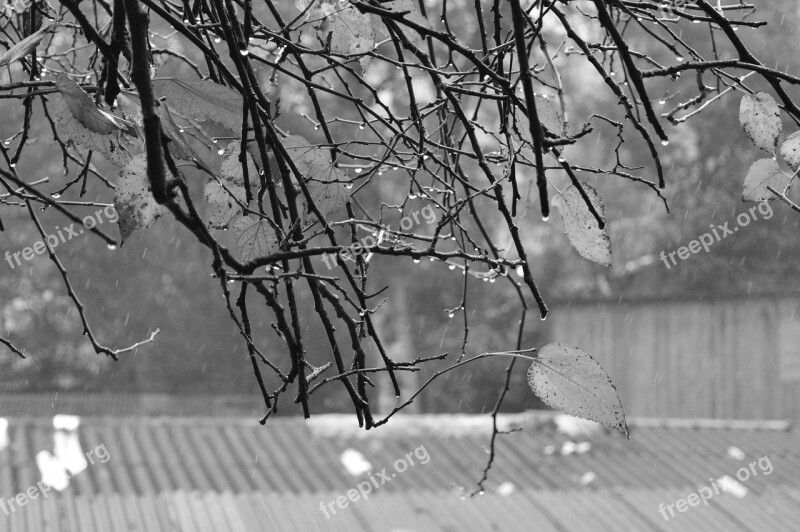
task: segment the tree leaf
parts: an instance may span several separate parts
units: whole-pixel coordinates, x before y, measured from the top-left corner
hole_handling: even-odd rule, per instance
[[[345,205],[349,195],[343,185],[348,179],[345,174],[331,163],[329,150],[309,145],[306,139],[300,136],[289,136],[282,141],[284,147],[304,179],[314,203],[324,216],[336,212]],[[315,221],[316,217],[306,202],[304,210],[304,222],[309,223]]]
[[[403,18],[418,25],[429,29],[433,29],[429,21],[420,11],[418,3],[414,0],[394,0],[380,4],[381,8],[397,13],[405,13]],[[419,45],[425,37],[415,31],[405,27],[401,25],[410,41],[415,45]]]
[[[96,133],[84,127],[73,115],[61,94],[56,94],[52,101],[52,109],[56,131],[60,139],[65,142],[71,142],[100,154],[110,162],[120,167],[124,167],[131,159],[131,155],[121,143],[119,132],[107,135]]]
[[[175,159],[186,160],[192,160],[196,156],[193,149],[188,145],[179,127],[175,122],[166,103],[159,104],[158,111],[163,133],[172,141],[168,144],[170,153]]]
[[[782,193],[789,185],[791,181],[790,177],[779,168],[778,162],[771,158],[767,158],[756,161],[751,167],[745,179],[744,184],[743,201],[761,202],[776,199],[776,196],[770,192],[766,187],[769,186]]]
[[[206,199],[211,205],[208,222],[210,227],[216,229],[223,229],[227,227],[231,220],[242,213],[242,209],[239,203],[244,203],[246,200],[245,190],[243,186],[223,181],[219,182],[211,178],[205,186],[204,190]]]
[[[158,218],[167,212],[166,207],[157,203],[152,194],[147,173],[147,160],[145,154],[138,154],[124,168],[116,185],[115,206],[119,216],[119,224],[122,242],[126,241],[130,235],[137,231],[150,227]]]
[[[237,251],[242,261],[248,262],[269,256],[269,255],[279,251],[279,240],[275,231],[271,224],[266,219],[247,217],[239,217],[232,223],[232,227],[235,237]]]
[[[563,220],[565,232],[571,244],[583,258],[608,267],[611,267],[611,256],[610,241],[607,230],[607,226],[603,229],[599,229],[597,221],[590,211],[579,191],[576,187],[570,185],[558,199],[557,204]],[[585,182],[582,186],[598,214],[605,219],[603,202],[596,190]]]
[[[375,46],[375,19],[368,14],[362,13],[349,2],[331,1],[323,1],[316,4],[310,11],[311,18],[320,20],[316,26],[321,39],[326,42],[330,39],[330,52],[341,55],[362,54],[372,50]]]
[[[226,127],[237,137],[241,135],[243,100],[241,94],[228,87],[213,82],[209,80],[170,79],[153,79],[153,89],[159,96],[166,96],[170,108],[180,115],[200,121],[212,120]]]
[[[782,130],[782,124],[779,107],[774,99],[769,93],[760,92],[753,95],[746,95],[742,98],[740,106],[740,122],[746,134],[757,147],[770,153],[774,153]]]
[[[800,131],[798,131],[789,136],[782,145],[780,151],[781,156],[792,169],[796,172],[800,167]]]
[[[109,135],[118,131],[123,131],[129,134],[135,134],[135,129],[133,124],[98,108],[92,99],[78,84],[63,73],[56,73],[56,88],[61,95],[74,118],[85,128],[94,133],[102,135]]]
[[[560,343],[550,343],[543,347],[529,369],[527,376],[529,385],[535,394],[547,404],[565,413],[597,422],[611,429],[619,430],[627,435],[628,430],[622,405],[615,387],[610,379],[599,363],[581,349]]]
[[[231,184],[244,187],[244,176],[241,162],[239,159],[239,142],[230,145],[225,152],[225,157],[221,166],[220,174]],[[246,158],[248,173],[251,189],[254,193],[258,191],[260,187],[260,178],[252,156],[248,153]]]
[[[0,67],[4,67],[24,58],[34,50],[45,36],[57,26],[57,24],[41,27],[39,30],[10,47],[7,51],[0,55]]]

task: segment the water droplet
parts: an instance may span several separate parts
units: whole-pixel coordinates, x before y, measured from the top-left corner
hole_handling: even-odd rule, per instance
[[[516,273],[519,277],[523,277],[524,275],[524,270],[522,266],[521,265],[516,267]]]
[[[436,257],[430,257],[429,260],[430,262],[434,262],[436,259]]]
[[[547,317],[546,315],[542,317],[541,316],[541,321],[546,321]]]
[[[319,125],[316,125],[314,128],[315,131],[318,131],[320,129]]]
[[[363,130],[366,127],[365,124],[362,123],[359,127],[359,129]]]
[[[566,162],[566,158],[563,156],[559,156],[558,158],[558,162],[561,163],[562,163]]]
[[[217,151],[218,155],[223,155],[225,150],[224,149],[220,149]]]
[[[16,163],[11,163],[10,166],[11,168],[15,168],[16,167]]]
[[[249,55],[249,50],[245,49],[240,50],[240,55],[244,57]]]
[[[413,193],[410,193],[408,196],[409,199],[416,199],[417,197],[417,195]]]
[[[543,216],[542,219],[543,222],[545,222],[549,221],[549,216]]]
[[[488,281],[491,283],[495,283],[496,282],[496,278],[492,278]]]
[[[346,183],[344,186],[345,188],[349,190],[353,188],[353,184],[351,183]]]
[[[669,140],[662,140],[661,144],[664,146],[668,146],[669,144]]]
[[[51,192],[51,197],[55,199],[59,199],[61,196],[61,194],[57,192],[53,192],[52,194]]]
[[[680,62],[684,61],[684,57],[682,56],[676,56],[675,60],[678,62]]]
[[[212,139],[212,143],[216,144],[218,141],[219,140],[215,137],[213,138]]]
[[[184,133],[184,129],[183,128],[179,128],[179,132],[182,133]]]
[[[449,268],[451,270],[453,270],[457,267],[455,265],[451,264],[450,263]]]
[[[448,315],[448,317],[452,319],[454,317],[454,313],[452,312],[451,311]]]
[[[215,43],[219,43],[221,42],[221,38],[220,37],[216,37],[214,40]]]
[[[659,105],[666,105],[666,101],[664,100],[659,100]]]
[[[414,260],[413,258],[413,262],[416,264],[420,263],[420,259],[419,258],[415,258]]]
[[[107,247],[109,250],[113,250],[112,251],[117,249],[117,246],[114,244],[108,244]]]
[[[359,174],[362,173],[362,169],[360,168],[356,168],[355,171],[355,173]]]

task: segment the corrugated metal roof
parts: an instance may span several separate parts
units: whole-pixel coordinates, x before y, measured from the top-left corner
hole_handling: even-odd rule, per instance
[[[468,416],[399,417],[384,430],[355,432],[339,417],[322,417],[311,423],[298,419],[272,419],[265,427],[249,419],[112,417],[81,418],[76,432],[82,454],[105,445],[109,460],[95,462],[71,478],[67,489],[33,501],[6,517],[0,507],[0,531],[64,530],[110,532],[136,530],[148,531],[309,530],[377,531],[532,530],[576,531],[709,530],[795,531],[800,529],[800,432],[787,430],[633,427],[632,440],[604,431],[572,437],[558,431],[554,422],[540,421],[524,422],[524,430],[501,437],[485,495],[462,499],[460,488],[473,489],[487,459],[488,425]],[[43,478],[35,457],[44,451],[57,456],[52,418],[8,418],[6,440],[0,430],[0,498],[7,501]],[[738,470],[766,455],[773,470],[769,474],[757,464],[740,484],[747,492],[744,498],[724,493],[665,522],[658,505],[674,503],[724,475],[735,477]],[[326,518],[319,506],[340,497],[370,475],[356,471],[360,467],[395,472],[394,463],[410,454],[415,464],[360,500]],[[425,453],[413,454],[422,445]]]

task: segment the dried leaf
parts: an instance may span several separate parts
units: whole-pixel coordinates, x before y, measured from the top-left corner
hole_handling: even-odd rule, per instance
[[[622,405],[615,387],[606,373],[597,361],[580,349],[562,343],[551,343],[543,347],[529,369],[527,377],[529,385],[535,394],[547,404],[565,413],[597,422],[611,429],[619,430],[627,435],[628,430]]]
[[[175,159],[186,160],[191,160],[195,158],[194,150],[188,145],[179,127],[174,121],[172,117],[167,104],[161,104],[158,108],[158,113],[163,133],[170,139],[169,148],[170,153]]]
[[[157,203],[152,194],[147,173],[147,162],[145,154],[139,154],[130,161],[128,165],[124,168],[116,185],[115,206],[119,216],[119,224],[122,242],[126,241],[130,235],[137,231],[150,227],[158,218],[167,212],[166,207]]]
[[[753,95],[746,95],[742,98],[740,106],[740,122],[746,134],[757,147],[770,153],[774,153],[782,130],[782,124],[779,107],[774,99],[769,93],[760,92]]]
[[[576,187],[570,185],[558,199],[557,204],[563,220],[565,232],[571,244],[581,256],[588,260],[598,263],[607,267],[611,267],[611,256],[610,241],[607,230],[607,226],[602,229],[598,228],[598,223]],[[587,184],[581,184],[597,213],[604,219],[604,205],[601,198],[594,188]]]
[[[791,181],[790,176],[786,175],[780,168],[778,164],[774,159],[767,158],[756,161],[751,167],[745,179],[743,195],[743,201],[761,202],[776,199],[776,196],[766,188],[770,186],[777,191],[782,192],[788,187]]]
[[[39,29],[39,30],[10,47],[7,51],[0,56],[0,67],[4,67],[24,58],[34,51],[46,34],[53,30],[57,25],[49,25]]]
[[[160,96],[166,96],[168,104],[172,110],[180,115],[200,121],[211,120],[224,126],[237,136],[241,135],[243,102],[242,95],[228,87],[213,82],[209,80],[198,80],[176,79],[171,78],[153,80],[153,89]]]
[[[211,205],[208,222],[210,227],[216,229],[223,229],[227,227],[231,220],[242,213],[242,209],[240,205],[246,201],[245,190],[243,186],[233,184],[225,181],[219,182],[211,178],[205,186],[205,198]]]
[[[96,133],[86,128],[75,118],[61,95],[57,93],[54,97],[51,109],[53,113],[56,131],[59,137],[65,142],[71,142],[100,154],[108,161],[120,167],[125,166],[131,159],[130,153],[124,148],[118,132],[107,135]]]
[[[362,54],[372,50],[375,45],[375,19],[369,15],[361,12],[348,2],[341,2],[336,0],[319,2],[311,9],[309,14],[312,20],[318,20],[316,27],[322,40],[326,43],[330,38],[330,49],[333,53],[343,55]]]
[[[56,88],[61,95],[74,118],[85,128],[94,133],[102,135],[109,135],[118,131],[123,131],[130,134],[135,134],[135,129],[133,124],[98,108],[90,96],[74,81],[65,74],[59,72],[56,76]]]
[[[232,227],[235,237],[237,251],[242,261],[248,262],[269,256],[269,255],[279,251],[279,240],[274,229],[268,221],[264,219],[248,217],[240,217],[233,222]]]
[[[800,170],[800,131],[798,131],[789,136],[782,145],[780,151],[781,156],[794,171]]]
[[[392,0],[392,1],[380,4],[381,8],[397,13],[405,13],[403,18],[408,21],[428,29],[432,29],[431,25],[425,16],[420,12],[419,5],[415,0]],[[422,42],[424,36],[409,28],[403,27],[405,31],[406,35],[413,44],[418,45]]]

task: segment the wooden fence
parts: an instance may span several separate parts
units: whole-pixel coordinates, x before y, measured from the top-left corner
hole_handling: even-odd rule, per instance
[[[800,414],[800,297],[760,297],[698,301],[656,300],[621,303],[562,303],[554,306],[551,328],[552,339],[579,347],[591,354],[602,364],[619,390],[627,416],[746,419],[797,419]]]

